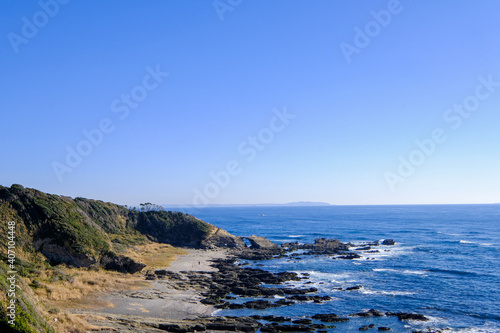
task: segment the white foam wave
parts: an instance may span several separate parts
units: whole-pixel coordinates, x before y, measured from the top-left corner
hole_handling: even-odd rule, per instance
[[[427,276],[426,272],[425,271],[413,270],[404,270],[403,273],[406,274],[420,275]]]
[[[353,259],[358,261],[367,260],[385,260],[392,257],[397,257],[411,252],[418,246],[380,246],[372,248],[380,252],[376,252],[354,251],[362,258]]]
[[[363,289],[359,289],[362,294],[366,294],[371,295],[375,294],[376,295],[380,295],[399,296],[413,295],[417,292],[401,291],[389,291],[377,290],[373,290],[362,288]]]
[[[474,242],[465,240],[461,240],[460,239],[459,244],[471,244],[483,246],[489,247],[494,246],[496,245],[492,243],[486,243]]]
[[[293,238],[297,238],[304,237],[304,235],[289,235],[286,237]]]
[[[406,270],[402,271],[394,269],[386,268],[376,268],[372,270],[375,272],[387,272],[405,274],[418,275],[427,276],[427,272],[418,270]]]
[[[328,273],[316,271],[312,270],[314,271],[293,271],[296,273],[300,275],[304,273],[305,273],[309,274],[310,280],[313,282],[324,282],[326,281],[335,282],[339,280],[345,281],[348,278],[352,276],[352,274],[350,273]]]
[[[452,331],[452,332],[463,333],[496,333],[500,332],[500,327],[490,327],[485,326],[481,327],[477,327],[461,329]]]
[[[398,272],[398,270],[394,269],[386,269],[380,268],[376,268],[374,269],[373,270],[373,271],[378,272]]]
[[[420,329],[424,329],[429,327],[446,325],[449,324],[449,321],[445,319],[440,317],[432,316],[426,314],[425,316],[430,320],[424,322],[417,320],[408,320],[409,323],[413,326],[419,327]],[[445,330],[445,332],[450,332],[447,330]],[[422,332],[426,332],[425,330]]]

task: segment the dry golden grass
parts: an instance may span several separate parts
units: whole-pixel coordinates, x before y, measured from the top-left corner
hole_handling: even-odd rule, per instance
[[[155,269],[168,267],[170,263],[176,259],[177,255],[188,254],[185,250],[174,247],[170,245],[155,243],[147,243],[149,244],[139,245],[129,248],[125,255],[130,257],[135,260],[143,263],[147,265],[146,269]]]
[[[143,273],[127,274],[102,270],[91,270],[84,268],[72,268],[58,265],[57,269],[49,269],[41,271],[36,280],[40,282],[42,286],[33,290],[41,303],[45,305],[43,311],[47,318],[51,318],[51,323],[57,332],[68,332],[77,333],[91,331],[99,331],[100,327],[90,324],[85,320],[85,316],[70,313],[69,309],[89,309],[99,307],[115,307],[112,303],[100,300],[99,296],[118,290],[135,290],[149,287],[149,282],[144,279]],[[168,267],[173,260],[179,255],[187,253],[186,251],[169,245],[155,243],[141,244],[130,248],[123,254],[147,265],[144,270],[163,268]],[[27,284],[33,281],[28,279]]]
[[[96,331],[96,332],[107,329],[107,327],[93,325],[88,322],[85,315],[66,313],[60,313],[62,314],[52,315],[52,327],[59,333],[85,333],[91,331]]]

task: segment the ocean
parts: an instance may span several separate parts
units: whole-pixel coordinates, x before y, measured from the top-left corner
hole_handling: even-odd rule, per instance
[[[334,260],[329,256],[303,256],[298,259],[284,258],[258,262],[250,262],[250,267],[257,267],[274,272],[291,271],[310,274],[310,281],[288,283],[295,286],[311,281],[307,286],[320,289],[319,295],[330,295],[332,300],[321,304],[309,303],[298,303],[292,306],[262,310],[221,310],[213,314],[226,316],[269,315],[290,316],[296,318],[322,313],[334,313],[344,316],[373,308],[381,311],[422,313],[431,320],[426,322],[400,321],[396,317],[365,318],[352,318],[348,323],[334,323],[338,327],[331,332],[354,332],[364,325],[373,323],[377,326],[388,326],[395,332],[409,332],[431,328],[449,328],[451,332],[500,332],[500,205],[424,205],[368,206],[273,207],[187,208],[181,210],[239,236],[263,236],[277,243],[290,242],[311,243],[317,238],[334,238],[344,242],[359,243],[385,239],[395,239],[396,246],[379,246],[380,253],[364,253],[360,259],[350,260]],[[348,292],[334,289],[358,285],[364,288]]]

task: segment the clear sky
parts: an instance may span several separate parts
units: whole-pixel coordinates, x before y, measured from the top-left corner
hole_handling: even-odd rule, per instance
[[[340,204],[500,203],[500,1],[403,0],[399,1],[256,0],[98,1],[43,0],[39,1],[5,1],[0,14],[1,85],[0,184],[6,186],[17,183],[51,193],[99,199],[124,204],[136,204],[147,201],[159,204],[223,203],[282,203],[296,201],[317,201]]]

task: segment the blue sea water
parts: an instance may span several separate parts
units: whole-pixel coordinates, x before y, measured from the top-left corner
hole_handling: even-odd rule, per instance
[[[297,241],[303,243],[322,237],[339,239],[343,242],[357,243],[391,238],[397,241],[396,246],[380,246],[380,253],[366,253],[358,260],[334,260],[329,256],[302,256],[301,260],[287,258],[251,263],[251,265],[271,271],[291,271],[310,274],[310,280],[290,283],[298,286],[307,281],[320,290],[320,295],[329,295],[334,299],[321,304],[299,303],[292,306],[262,310],[222,310],[216,315],[284,315],[298,318],[319,313],[334,313],[344,316],[373,308],[384,311],[421,313],[432,319],[428,322],[400,321],[396,317],[367,318],[353,318],[347,323],[334,323],[338,328],[331,331],[355,332],[361,326],[372,323],[378,326],[390,326],[393,332],[411,332],[418,329],[437,328],[450,328],[452,332],[500,332],[500,205],[413,205],[409,206],[332,206],[310,207],[247,207],[188,209],[184,211],[239,236],[259,235],[279,243]],[[347,292],[333,289],[349,287],[362,284],[363,289]]]

